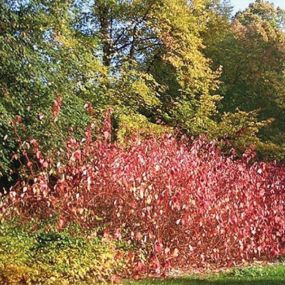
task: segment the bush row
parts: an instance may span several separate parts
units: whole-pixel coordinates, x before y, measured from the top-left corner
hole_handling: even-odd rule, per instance
[[[92,139],[91,128],[86,131],[85,140],[80,141],[70,138],[65,149],[56,159],[46,158],[42,155],[38,144],[34,139],[26,144],[27,165],[30,170],[29,178],[18,183],[11,191],[8,199],[2,199],[2,217],[16,215],[27,220],[32,217],[40,220],[58,216],[58,228],[62,229],[74,222],[90,229],[98,229],[97,234],[123,241],[129,243],[132,249],[128,255],[128,261],[132,268],[132,275],[163,274],[172,268],[208,266],[231,266],[242,262],[257,259],[273,259],[285,253],[285,169],[275,163],[254,162],[254,150],[246,151],[242,158],[237,158],[234,149],[227,155],[223,154],[215,143],[202,138],[192,141],[167,135],[160,139],[151,137],[142,140],[134,138],[126,148],[110,142],[110,135],[106,127],[102,139]],[[33,153],[35,160],[28,160]]]

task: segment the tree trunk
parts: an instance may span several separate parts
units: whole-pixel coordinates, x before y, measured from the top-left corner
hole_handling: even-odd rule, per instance
[[[110,33],[111,27],[110,11],[110,7],[106,4],[102,4],[99,8],[99,13],[100,31],[100,35],[102,43],[103,58],[103,62],[104,66],[109,67],[111,64],[112,56],[113,54],[112,41]]]

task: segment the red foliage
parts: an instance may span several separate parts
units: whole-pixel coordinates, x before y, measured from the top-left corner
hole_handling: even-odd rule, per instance
[[[160,139],[150,138],[142,141],[134,139],[127,149],[110,142],[105,129],[103,139],[92,140],[91,130],[86,131],[86,139],[80,142],[74,139],[68,140],[63,160],[54,163],[42,157],[36,142],[32,142],[41,170],[30,184],[25,180],[11,192],[7,210],[15,209],[21,217],[32,217],[46,218],[55,214],[59,215],[59,228],[63,227],[72,220],[84,226],[105,228],[104,235],[129,242],[135,249],[133,254],[129,253],[129,260],[133,267],[134,276],[145,274],[162,274],[170,268],[179,267],[212,265],[217,266],[230,266],[246,260],[261,259],[272,259],[284,254],[285,240],[285,169],[273,163],[251,162],[253,154],[250,150],[240,159],[223,155],[215,143],[201,138],[191,142],[184,139],[178,140],[170,135]]]

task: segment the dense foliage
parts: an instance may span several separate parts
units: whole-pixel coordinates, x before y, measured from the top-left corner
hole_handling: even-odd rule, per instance
[[[254,152],[250,149],[238,160],[233,149],[229,155],[223,155],[217,145],[202,138],[190,142],[186,139],[177,140],[171,134],[161,138],[135,139],[125,148],[109,142],[110,137],[107,126],[111,123],[107,121],[103,139],[92,140],[90,128],[83,141],[69,139],[66,150],[55,160],[44,158],[36,141],[31,141],[30,146],[35,157],[35,162],[29,161],[30,175],[28,180],[21,181],[9,194],[9,198],[2,201],[2,217],[20,216],[24,220],[34,219],[39,221],[57,216],[59,230],[74,222],[88,228],[101,229],[97,233],[130,243],[132,249],[128,259],[134,274],[161,274],[171,268],[189,266],[228,266],[256,259],[273,259],[285,253],[285,225],[284,221],[285,207],[285,168],[274,163],[254,162]],[[34,168],[40,168],[40,172],[34,174]]]
[[[164,126],[176,127],[188,134],[196,136],[204,132],[213,138],[227,137],[236,143],[236,147],[243,150],[251,144],[257,145],[259,151],[269,157],[283,158],[284,148],[283,142],[284,134],[284,12],[265,1],[258,1],[231,19],[231,8],[227,1],[192,0],[163,1],[157,0],[114,1],[94,1],[86,0],[74,1],[0,0],[0,51],[0,140],[0,176],[10,179],[17,172],[19,161],[11,160],[12,155],[18,148],[18,140],[13,129],[13,120],[20,115],[25,125],[25,130],[18,132],[22,140],[33,137],[41,142],[45,152],[57,150],[62,146],[70,133],[81,138],[86,125],[91,121],[98,126],[105,109],[112,106],[114,113],[113,127],[119,132],[113,137],[122,140],[134,131],[145,136],[150,133],[164,133]],[[62,111],[57,121],[50,120],[53,101],[60,96],[62,100]],[[94,107],[92,114],[87,115],[85,105]]]
[[[23,226],[16,222],[12,223],[5,223],[0,226],[0,281],[2,285],[23,284],[35,284],[53,285],[60,284],[64,285],[79,284],[99,284],[106,281],[119,280],[119,278],[116,274],[124,268],[124,262],[116,257],[121,252],[116,247],[115,242],[100,239],[90,233],[85,235],[80,233],[79,229],[71,228],[60,233],[55,229],[42,226],[40,229],[36,230],[33,224]]]
[[[249,5],[249,7],[243,11],[237,13],[231,21],[223,10],[218,14],[214,12],[209,18],[209,29],[204,34],[206,48],[205,51],[206,55],[212,59],[214,68],[220,67],[222,68],[220,93],[223,97],[220,108],[222,111],[231,112],[237,108],[242,111],[249,112],[254,110],[258,111],[257,116],[258,120],[267,120],[269,124],[261,130],[260,137],[263,142],[258,144],[263,153],[269,153],[273,150],[274,156],[284,157],[284,133],[285,129],[284,118],[285,113],[284,104],[285,100],[284,85],[285,33],[284,34],[285,20],[285,15],[284,10],[275,7],[268,2],[259,0]]]
[[[210,0],[54,0],[0,0],[0,222],[0,282],[36,284],[51,279],[57,284],[89,283],[90,276],[95,280],[109,280],[120,266],[120,259],[127,261],[129,268],[120,273],[139,277],[152,274],[161,275],[174,268],[230,266],[257,259],[272,260],[285,254],[285,167],[285,119],[285,11],[264,0],[257,0],[246,9],[233,16],[230,1]],[[26,236],[26,231],[8,226],[11,219],[17,217],[21,223],[33,221],[34,227]],[[66,230],[72,225],[80,226],[82,231],[78,237]],[[39,250],[39,236],[45,239],[56,238]],[[120,242],[124,252],[118,251],[116,247]],[[42,223],[48,226],[39,233]]]

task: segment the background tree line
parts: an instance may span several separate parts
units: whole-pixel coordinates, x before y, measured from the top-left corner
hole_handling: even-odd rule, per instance
[[[191,136],[205,134],[212,139],[227,139],[241,151],[253,144],[264,158],[282,160],[285,156],[285,31],[285,12],[266,1],[257,0],[245,10],[232,16],[232,7],[228,1],[210,0],[71,0],[64,1],[49,0],[0,0],[0,177],[10,177],[18,168],[21,158],[12,155],[19,149],[19,141],[23,142],[32,137],[40,140],[44,152],[53,152],[62,147],[70,133],[80,138],[89,123],[96,125],[94,135],[99,132],[102,118],[106,109],[113,108],[114,139],[123,142],[134,133],[142,136],[157,135],[177,129]],[[57,120],[53,120],[52,107],[58,98],[62,98],[61,112]],[[23,123],[19,128],[18,120]]]

